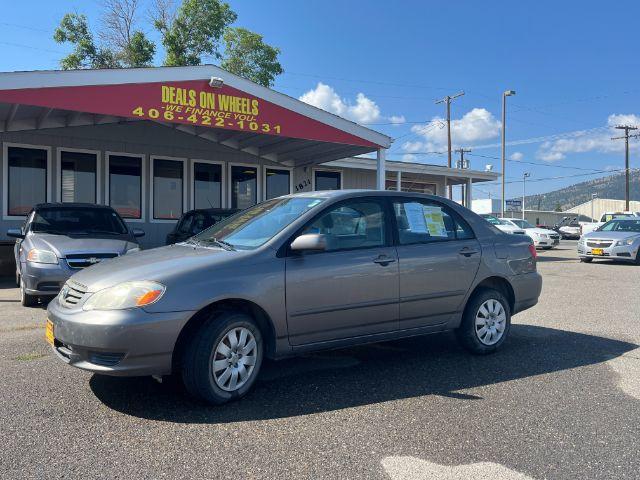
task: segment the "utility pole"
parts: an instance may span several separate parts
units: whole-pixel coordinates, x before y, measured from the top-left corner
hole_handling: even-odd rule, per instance
[[[502,108],[501,143],[501,164],[502,169],[501,176],[501,216],[504,217],[505,213],[505,178],[506,174],[505,170],[506,164],[506,160],[505,156],[506,152],[505,144],[506,134],[506,97],[515,95],[517,93],[513,90],[507,90],[503,92],[502,99]]]
[[[614,128],[621,130],[625,132],[624,136],[617,137],[613,137],[612,140],[625,139],[625,211],[629,211],[630,205],[630,181],[629,158],[629,137],[630,139],[629,130],[638,130],[638,127],[626,125],[619,125]],[[633,135],[633,137],[637,137],[637,135]]]
[[[464,155],[465,153],[469,153],[472,151],[469,149],[465,149],[461,147],[460,149],[456,149],[455,152],[460,154],[460,159],[457,163],[457,168],[464,169],[468,168],[465,162]],[[461,187],[461,198],[463,206],[470,207],[466,203],[466,188],[464,184]]]
[[[522,205],[521,207],[522,211],[522,220],[526,219],[525,218],[525,207],[526,187],[526,179],[532,175],[528,172],[524,172],[523,175],[523,184]]]
[[[447,127],[448,149],[448,168],[452,168],[452,147],[450,118],[451,116],[451,107],[450,109],[451,101],[454,99],[464,95],[464,90],[452,96],[448,95],[441,99],[436,101],[435,104],[446,103],[446,121]],[[452,200],[452,187],[450,184],[448,187],[448,198]]]

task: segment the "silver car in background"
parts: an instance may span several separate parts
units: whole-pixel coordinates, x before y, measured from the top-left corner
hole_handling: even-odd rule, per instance
[[[75,273],[87,267],[109,259],[139,250],[136,238],[145,234],[140,230],[130,230],[115,210],[108,206],[78,203],[48,203],[36,205],[28,215],[22,228],[9,230],[6,235],[17,239],[14,251],[16,266],[16,281],[20,289],[22,306],[34,306],[40,297],[50,297],[57,294],[68,278]]]
[[[607,222],[596,230],[590,232],[581,236],[577,246],[577,251],[581,262],[589,263],[598,258],[613,260],[623,262],[632,262],[640,266],[640,218],[636,217],[630,217],[626,218],[616,218]]]
[[[511,315],[537,304],[542,280],[536,269],[536,251],[526,235],[506,235],[466,208],[440,197],[394,192],[344,190],[295,194],[265,201],[222,221],[183,243],[135,253],[79,272],[68,281],[57,298],[49,304],[46,336],[58,358],[74,366],[107,375],[179,375],[192,396],[216,405],[243,396],[255,382],[264,357],[275,359],[311,351],[453,330],[463,346],[473,353],[488,354],[501,347],[509,335]]]

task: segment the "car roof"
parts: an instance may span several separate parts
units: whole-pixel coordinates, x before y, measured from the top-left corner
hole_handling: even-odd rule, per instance
[[[318,191],[302,192],[285,195],[278,198],[294,198],[298,197],[307,198],[324,198],[328,199],[355,198],[365,196],[370,196],[411,197],[436,200],[442,201],[443,197],[429,194],[409,192],[405,192],[393,190],[357,189],[342,189],[340,190],[332,190]]]
[[[52,208],[87,208],[112,209],[112,207],[107,205],[95,204],[91,203],[71,202],[50,202],[46,203],[35,204],[33,208],[37,210],[41,209]]]

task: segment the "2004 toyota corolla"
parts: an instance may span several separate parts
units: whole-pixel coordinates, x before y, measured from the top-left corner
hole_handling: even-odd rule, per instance
[[[493,352],[503,344],[509,335],[511,315],[537,304],[542,280],[536,270],[536,251],[528,238],[504,234],[475,214],[453,202],[435,196],[374,191],[335,191],[290,195],[263,202],[221,222],[181,244],[140,252],[89,268],[73,276],[48,308],[47,337],[59,358],[79,368],[110,375],[159,375],[180,374],[190,394],[211,403],[222,403],[243,396],[254,384],[264,357],[279,358],[302,352],[452,330],[469,351],[481,354]]]

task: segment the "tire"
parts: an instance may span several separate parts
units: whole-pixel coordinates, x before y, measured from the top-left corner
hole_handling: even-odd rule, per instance
[[[463,347],[472,353],[482,355],[493,353],[502,346],[509,334],[511,323],[511,313],[509,303],[503,294],[497,290],[489,288],[483,288],[475,292],[466,305],[461,324],[456,330],[457,339]],[[491,322],[493,329],[483,333],[481,324],[482,316]],[[475,321],[478,316],[478,322]]]
[[[635,261],[635,265],[640,265],[640,249],[639,249],[636,255]]]
[[[257,378],[263,360],[264,342],[260,329],[252,317],[241,311],[214,311],[191,339],[185,351],[182,364],[182,378],[187,391],[195,398],[210,404],[218,405],[241,398],[251,389]],[[246,348],[251,345],[250,336],[255,342],[254,349],[244,351],[240,348],[244,334]],[[234,348],[229,336],[232,332],[239,344]],[[219,366],[221,361],[227,364],[215,371],[214,362]],[[248,376],[243,379],[241,374],[243,367]],[[241,386],[233,385],[233,376]],[[226,371],[231,372],[225,380]],[[222,355],[221,350],[225,351],[227,356]]]
[[[18,271],[16,271],[15,278],[16,286],[19,287],[21,286],[21,282],[20,284],[21,279],[20,275]]]
[[[585,263],[591,263],[593,260],[593,258],[589,257],[580,257],[580,262]]]
[[[25,307],[32,307],[37,305],[38,301],[38,297],[25,293],[25,287],[24,283],[21,279],[20,283],[21,305]]]

